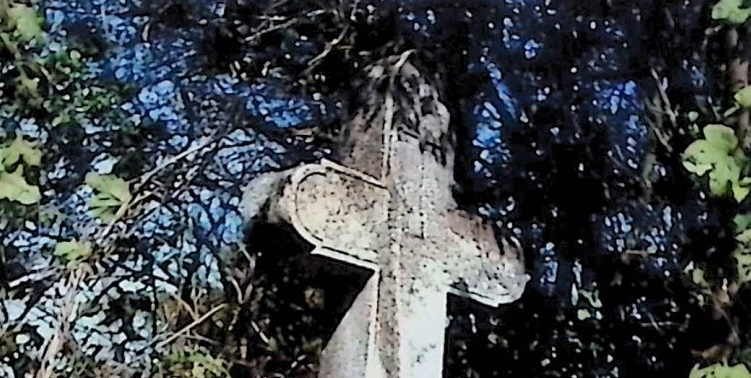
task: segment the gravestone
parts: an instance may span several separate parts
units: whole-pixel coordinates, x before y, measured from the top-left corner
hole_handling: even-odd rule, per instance
[[[258,177],[245,191],[246,212],[252,215],[266,208],[268,221],[286,223],[314,247],[313,254],[369,269],[374,273],[356,298],[322,353],[319,378],[438,378],[442,376],[445,329],[447,322],[447,296],[452,293],[489,306],[496,306],[519,299],[528,280],[517,249],[504,242],[500,249],[493,230],[478,217],[458,209],[452,194],[454,156],[450,141],[448,112],[438,99],[437,91],[412,65],[401,63],[378,66],[371,71],[372,81],[393,74],[392,90],[400,96],[378,94],[373,84],[369,111],[362,111],[347,127],[338,155],[338,162],[328,160]]]

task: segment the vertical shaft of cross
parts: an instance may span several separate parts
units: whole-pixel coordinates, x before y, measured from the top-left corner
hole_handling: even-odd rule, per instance
[[[339,378],[342,372],[347,372],[353,377],[370,377],[367,370],[373,370],[371,366],[377,359],[376,344],[377,326],[376,321],[379,284],[379,274],[374,274],[369,279],[347,312],[329,341],[321,356],[321,363],[318,378]]]
[[[396,131],[389,157],[390,173],[384,180],[390,192],[389,217],[389,234],[390,252],[381,255],[381,287],[379,291],[378,336],[379,356],[383,364],[383,373],[377,377],[403,378],[440,377],[442,372],[446,317],[447,275],[439,266],[429,259],[424,259],[435,246],[425,238],[426,224],[432,222],[431,217],[433,205],[441,205],[443,200],[430,191],[426,192],[426,177],[433,178],[435,160],[430,154],[420,151],[419,144],[415,137]]]
[[[415,279],[411,273],[412,269],[406,269],[394,266],[397,271],[393,273],[383,272],[379,297],[376,344],[378,349],[377,357],[382,370],[366,378],[440,378],[443,367],[443,358],[446,318],[446,291],[431,285],[420,279]]]

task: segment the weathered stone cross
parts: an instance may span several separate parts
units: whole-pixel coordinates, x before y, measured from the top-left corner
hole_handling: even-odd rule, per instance
[[[385,123],[386,127],[373,127],[372,119],[356,118],[353,122],[352,139],[345,142],[339,163],[327,160],[298,167],[288,174],[279,195],[272,199],[269,212],[274,220],[288,223],[305,239],[315,246],[313,253],[370,269],[374,273],[345,316],[323,352],[319,377],[331,378],[438,378],[442,376],[445,329],[447,322],[447,296],[449,292],[492,306],[513,301],[520,296],[528,279],[515,249],[500,250],[493,231],[477,217],[457,209],[450,187],[453,182],[453,152],[444,147],[444,160],[425,150],[425,136],[448,134],[448,112],[438,100],[433,87],[407,78],[399,81],[424,97],[433,96],[433,113],[416,115],[418,131],[397,122],[392,126],[388,106],[383,107],[375,117],[376,123]],[[408,64],[402,70],[402,77],[419,74]]]

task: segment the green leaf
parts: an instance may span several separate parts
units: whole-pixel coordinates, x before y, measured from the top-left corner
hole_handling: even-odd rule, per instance
[[[686,150],[683,155],[684,160],[683,165],[690,172],[698,176],[705,176],[708,172],[708,182],[710,191],[713,195],[721,197],[731,195],[739,202],[746,198],[751,191],[751,178],[741,176],[748,163],[748,159],[739,147],[739,142],[732,128],[722,125],[708,125],[703,130],[704,138],[693,142]]]
[[[743,0],[721,0],[715,4],[712,10],[712,18],[716,20],[721,20],[734,25],[738,25],[744,23],[751,15],[751,9],[743,7]]]
[[[17,93],[24,96],[33,106],[37,106],[41,104],[42,100],[39,89],[39,78],[30,78],[22,75],[15,80]]]
[[[170,376],[188,377],[195,378],[224,378],[229,376],[228,365],[227,361],[219,357],[212,356],[207,348],[201,347],[190,347],[185,350],[173,353],[163,358],[162,363],[167,371],[171,372]]]
[[[741,109],[737,104],[734,104],[733,106],[729,108],[723,113],[721,118],[725,119],[730,117]]]
[[[93,215],[105,221],[112,221],[117,213],[123,206],[127,206],[132,198],[127,182],[122,179],[112,175],[101,175],[94,173],[88,173],[85,178],[85,182],[94,189],[97,193],[89,202],[90,209]]]
[[[736,265],[739,281],[743,283],[751,282],[751,252],[742,249],[738,249],[733,255],[736,261]]]
[[[21,159],[29,166],[39,166],[41,163],[42,152],[37,148],[36,144],[24,140],[21,136],[17,136],[16,139],[7,146],[0,149],[0,167],[9,168]]]
[[[31,205],[40,201],[42,197],[38,187],[27,183],[23,175],[23,169],[19,165],[13,173],[4,172],[0,172],[0,199],[6,199],[12,201],[18,202],[25,205]]]
[[[747,86],[735,93],[734,98],[738,105],[744,108],[748,108],[751,107],[751,86]]]
[[[747,186],[743,186],[743,182],[732,182],[732,190],[733,196],[736,202],[740,203],[748,196],[751,191],[751,187]]]
[[[66,242],[61,242],[57,244],[54,251],[54,255],[62,260],[64,263],[69,264],[84,260],[91,256],[93,252],[93,246],[91,242],[68,241]]]
[[[592,315],[590,311],[586,309],[579,309],[577,312],[577,319],[581,321],[586,320],[592,317]]]
[[[706,281],[705,274],[704,270],[700,268],[694,268],[691,272],[691,279],[694,284],[700,287],[709,287],[709,283]]]
[[[108,194],[117,199],[123,202],[129,201],[131,197],[129,186],[125,180],[113,175],[102,175],[95,173],[88,173],[85,178],[85,182],[95,190],[104,193]]]
[[[688,118],[690,122],[696,122],[696,121],[699,117],[700,116],[698,112],[694,111],[692,111],[688,113]]]
[[[122,205],[122,201],[118,199],[109,197],[96,197],[91,200],[90,204],[95,207],[99,208],[110,207],[118,207]]]
[[[694,366],[689,375],[689,378],[751,378],[751,374],[748,370],[745,365],[741,364],[730,366],[724,363],[717,363],[700,369],[698,364]]]
[[[597,309],[602,308],[603,305],[601,301],[599,296],[599,292],[597,290],[591,291],[585,290],[581,290],[580,295],[588,301],[590,306],[593,308]]]
[[[43,35],[42,24],[42,18],[38,16],[38,15],[34,9],[23,4],[16,4],[9,8],[8,14],[10,19],[15,26],[16,31],[25,43],[40,39]]]
[[[695,163],[688,161],[684,161],[683,164],[687,171],[688,171],[697,175],[698,176],[702,176],[712,169],[712,165],[710,164]]]
[[[748,229],[751,224],[751,214],[737,214],[733,219],[734,228],[736,233],[744,231]]]
[[[727,152],[734,150],[738,145],[738,140],[733,129],[724,125],[712,124],[704,127],[703,131],[706,141],[720,149],[726,150]]]
[[[714,169],[709,174],[709,186],[711,193],[717,196],[722,196],[727,195],[731,186],[729,185],[740,181],[740,168],[733,159],[721,158],[718,157],[714,165]]]
[[[735,236],[735,238],[738,242],[745,243],[751,243],[751,230],[746,230],[742,232]]]
[[[751,377],[751,373],[744,364],[739,364],[732,367],[729,367],[728,374],[728,378],[747,378]]]

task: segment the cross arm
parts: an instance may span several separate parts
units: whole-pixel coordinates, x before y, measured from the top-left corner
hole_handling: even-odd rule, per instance
[[[274,217],[291,225],[304,238],[317,247],[314,252],[368,267],[377,262],[378,251],[384,248],[387,219],[387,210],[388,192],[377,179],[328,160],[323,160],[319,163],[307,164],[294,169],[288,177],[279,194],[271,201],[270,212]]]
[[[447,211],[441,222],[436,222],[433,232],[440,233],[434,235],[443,243],[447,255],[440,262],[450,277],[453,294],[459,295],[493,307],[519,299],[529,278],[525,273],[521,252],[518,247],[510,245],[506,240],[501,240],[501,246],[497,241],[493,228],[478,217],[461,210],[453,209]]]

